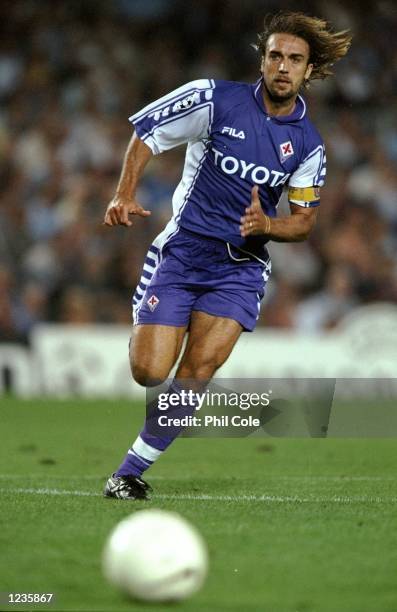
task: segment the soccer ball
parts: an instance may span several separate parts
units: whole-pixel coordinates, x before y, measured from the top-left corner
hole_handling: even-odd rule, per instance
[[[176,601],[185,599],[200,589],[206,577],[208,566],[208,555],[206,546],[200,534],[190,523],[177,513],[154,509],[137,511],[117,524],[108,537],[103,553],[103,572],[108,581],[135,599],[147,601]]]

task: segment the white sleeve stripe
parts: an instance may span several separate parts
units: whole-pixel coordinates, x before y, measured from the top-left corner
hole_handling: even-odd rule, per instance
[[[152,127],[151,131],[142,135],[141,139],[144,140],[149,137],[153,135],[155,130],[164,126],[168,124],[179,120],[196,111],[207,107],[210,111],[210,115],[209,130],[212,122],[212,117],[213,103],[206,102],[195,106],[187,111],[183,113],[178,113],[178,116],[171,117],[167,120],[165,120],[158,124]]]
[[[159,110],[182,97],[182,98],[187,96],[191,93],[205,90],[209,88],[213,89],[215,88],[215,84],[213,80],[201,79],[185,84],[172,92],[149,104],[139,111],[128,118],[131,122],[138,121],[151,112],[159,111]]]
[[[321,149],[320,154],[320,160],[318,170],[316,176],[315,175],[313,184],[314,186],[318,185],[318,184],[320,180],[320,172],[322,168],[325,176],[326,170],[327,169],[323,168],[323,167],[324,147],[322,145]]]
[[[177,101],[182,97],[186,97],[192,93],[197,92],[197,88],[191,88],[182,93],[184,95],[171,95],[165,96],[158,100],[146,106],[142,109],[133,115],[129,117],[129,121],[132,122],[138,121],[144,118],[144,117],[157,111],[158,112],[162,110],[167,106]]]
[[[301,162],[303,163],[307,161],[312,157],[318,153],[318,152],[323,150],[323,145],[319,145],[319,146],[308,154],[308,156]]]
[[[324,147],[320,145],[310,153],[293,174],[290,178],[289,183],[290,187],[304,188],[314,186],[321,186],[324,182],[326,171],[323,161],[324,153]]]

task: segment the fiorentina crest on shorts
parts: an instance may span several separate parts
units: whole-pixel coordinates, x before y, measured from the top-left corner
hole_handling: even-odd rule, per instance
[[[153,312],[157,306],[160,300],[154,295],[152,295],[147,301],[147,303],[151,311]]]
[[[287,142],[280,144],[280,156],[281,162],[283,162],[289,157],[293,155],[294,153],[293,147],[291,141],[287,141]]]

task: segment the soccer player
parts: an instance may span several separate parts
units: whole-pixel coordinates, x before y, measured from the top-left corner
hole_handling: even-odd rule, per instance
[[[132,376],[140,385],[153,386],[165,381],[181,353],[184,336],[188,334],[186,345],[169,392],[181,393],[186,380],[208,382],[230,354],[241,332],[254,329],[270,271],[270,258],[265,244],[270,240],[285,242],[305,240],[313,229],[326,172],[323,141],[307,115],[306,103],[299,93],[311,79],[328,77],[332,65],[347,53],[351,38],[346,32],[332,32],[325,21],[302,14],[282,12],[266,18],[264,31],[258,36],[258,49],[261,54],[261,78],[254,84],[203,79],[190,82],[147,106],[129,118],[135,129],[126,153],[117,190],[105,213],[104,224],[132,226],[130,215],[147,216],[151,213],[140,205],[135,196],[139,179],[152,156],[187,142],[183,174],[174,194],[172,219],[150,247],[143,266],[142,276],[133,297],[134,324],[130,346]],[[105,496],[127,499],[145,499],[151,489],[141,475],[167,448],[177,434],[153,435],[147,422],[118,469],[109,479],[104,490]],[[290,215],[277,219],[277,205],[284,188],[288,188]]]

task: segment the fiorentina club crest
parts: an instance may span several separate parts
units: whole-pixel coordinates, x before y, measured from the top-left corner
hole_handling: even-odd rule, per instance
[[[293,155],[294,153],[293,147],[291,141],[287,141],[287,142],[280,144],[280,156],[281,162],[283,162],[289,157]]]
[[[147,301],[147,303],[151,311],[153,312],[157,306],[160,300],[154,295],[152,295]]]

